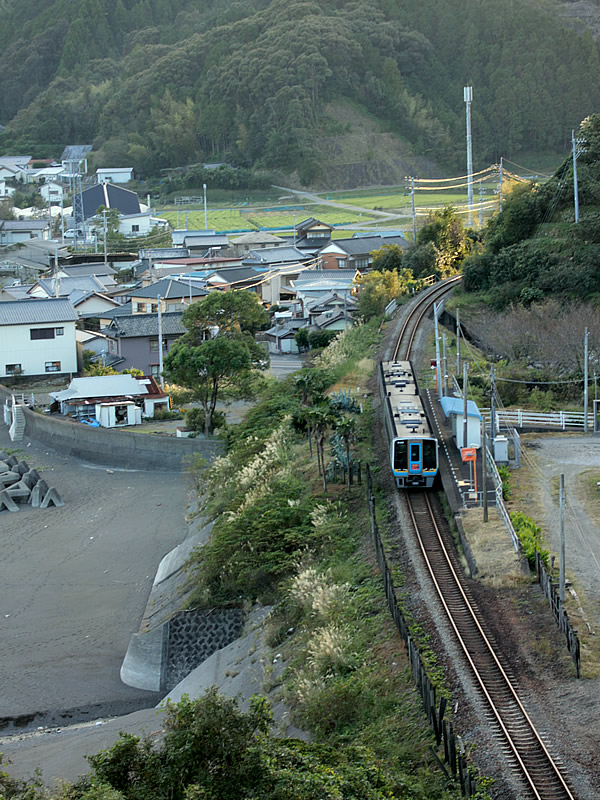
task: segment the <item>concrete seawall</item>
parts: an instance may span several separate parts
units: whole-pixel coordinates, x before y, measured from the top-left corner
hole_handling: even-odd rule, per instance
[[[177,471],[185,468],[186,460],[191,457],[199,456],[210,461],[222,452],[223,446],[218,440],[194,439],[181,439],[153,434],[137,433],[121,429],[92,428],[83,424],[40,414],[24,406],[25,422],[25,437],[41,442],[59,451],[95,464],[120,468]],[[2,402],[12,395],[7,388],[0,385],[0,398]]]

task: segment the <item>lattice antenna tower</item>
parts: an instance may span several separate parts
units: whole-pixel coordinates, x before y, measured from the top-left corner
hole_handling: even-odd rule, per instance
[[[76,248],[81,237],[85,245],[86,239],[86,234],[82,191],[82,179],[81,170],[84,159],[74,159],[68,161],[70,180],[70,185],[72,197],[74,228],[74,235],[73,242]]]

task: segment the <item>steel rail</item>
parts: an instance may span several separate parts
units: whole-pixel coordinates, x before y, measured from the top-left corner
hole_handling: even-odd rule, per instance
[[[575,800],[564,778],[533,724],[482,626],[458,575],[435,519],[429,498],[425,492],[406,493],[408,507],[423,556],[436,590],[460,645],[518,766],[536,800]],[[416,500],[423,499],[428,518],[417,522],[417,514],[423,515],[426,511],[416,508]],[[434,531],[426,542],[427,524]]]
[[[485,632],[475,607],[459,576],[460,568],[455,569],[452,557],[444,542],[427,493],[413,491],[404,493],[422,554],[436,590],[460,645],[512,756],[512,760],[536,800],[575,800],[564,778],[526,711],[509,676],[497,657],[489,637]],[[436,285],[436,289],[425,294],[407,316],[398,335],[393,356],[396,360],[403,345],[405,358],[409,359],[419,325],[433,303],[450,290],[461,277],[457,277]],[[417,511],[414,506],[420,496],[424,501],[424,510]],[[425,541],[427,527],[432,531],[428,548]],[[417,520],[417,515],[428,519]]]

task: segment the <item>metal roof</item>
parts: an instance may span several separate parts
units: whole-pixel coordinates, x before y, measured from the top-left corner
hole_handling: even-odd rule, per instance
[[[252,231],[230,240],[232,244],[246,244],[250,245],[267,244],[279,244],[285,242],[285,239],[262,231]]]
[[[397,244],[403,249],[407,249],[409,245],[405,238],[401,236],[392,236],[373,235],[369,236],[364,236],[333,240],[322,250],[326,251],[330,248],[336,247],[342,250],[349,255],[369,255],[373,250],[377,250],[387,244]]]
[[[104,206],[110,209],[116,209],[123,214],[132,214],[140,212],[139,198],[135,192],[110,183],[100,183],[87,189],[82,192],[84,215],[85,219],[95,216],[99,207]]]
[[[70,300],[61,298],[44,298],[42,299],[31,299],[0,302],[0,325],[13,325],[78,321],[78,316]]]
[[[462,416],[464,412],[464,399],[455,397],[443,396],[440,401],[446,417],[453,415],[457,415]],[[471,400],[467,400],[467,417],[472,417],[481,419],[481,414],[475,402]]]
[[[257,264],[258,265],[271,265],[302,262],[307,260],[307,254],[293,246],[284,246],[280,247],[266,248],[262,250],[251,250],[243,259],[242,263],[245,265]]]
[[[92,145],[69,145],[65,147],[61,156],[61,161],[76,160],[80,159],[83,160],[92,149]]]
[[[58,278],[40,279],[35,285],[40,287],[46,292],[49,297],[55,297],[57,289],[60,296],[68,296],[73,292],[78,290],[81,292],[103,292],[106,287],[105,282],[101,282],[95,275],[83,275],[81,276],[71,276],[63,278]]]
[[[50,393],[52,397],[60,402],[72,399],[83,399],[93,397],[134,396],[147,395],[147,387],[130,374],[77,378],[73,379],[67,389],[58,392]]]

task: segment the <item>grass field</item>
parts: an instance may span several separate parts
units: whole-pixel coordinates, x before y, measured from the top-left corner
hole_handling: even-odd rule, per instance
[[[294,225],[313,215],[327,224],[336,225],[347,223],[358,223],[373,220],[373,216],[362,212],[342,209],[326,206],[307,206],[299,207],[297,211],[283,210],[272,210],[233,208],[207,208],[208,228],[218,231],[256,230],[260,228],[268,228],[292,230]],[[173,210],[157,211],[160,217],[168,220],[172,228],[187,228],[191,230],[205,229],[204,209]]]

